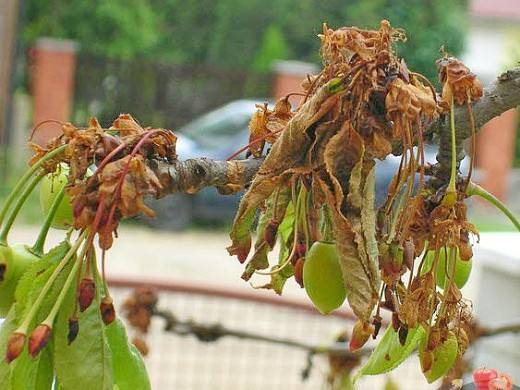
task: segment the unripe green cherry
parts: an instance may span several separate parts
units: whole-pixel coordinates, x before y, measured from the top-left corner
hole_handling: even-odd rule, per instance
[[[5,261],[6,266],[4,274],[4,280],[0,284],[0,316],[5,316],[14,302],[14,294],[19,280],[31,264],[40,258],[30,252],[29,247],[23,244],[15,244],[10,247],[6,246],[0,246],[0,252],[1,262]]]
[[[318,241],[313,244],[307,253],[303,268],[303,283],[307,294],[317,309],[323,314],[327,314],[341,306],[345,299],[346,295],[342,274],[336,247],[334,243],[322,242]]]
[[[43,214],[47,215],[51,207],[54,200],[61,190],[68,182],[67,176],[68,172],[68,167],[62,164],[55,173],[49,174],[43,178],[40,187],[40,202]],[[60,203],[53,220],[51,226],[58,229],[67,229],[71,227],[73,223],[73,214],[71,200],[68,194],[66,192],[61,202]]]
[[[472,259],[465,261],[460,258],[458,251],[456,248],[457,251],[454,275],[454,282],[460,290],[468,281],[472,268]],[[447,272],[451,272],[452,266],[450,258],[450,251],[454,249],[447,249],[448,257],[446,261],[446,251],[442,248],[439,252],[439,256],[437,264],[436,275],[436,283],[440,288],[444,288],[446,280]],[[435,256],[435,251],[429,251],[426,256],[425,262],[422,273],[424,273],[431,269]]]

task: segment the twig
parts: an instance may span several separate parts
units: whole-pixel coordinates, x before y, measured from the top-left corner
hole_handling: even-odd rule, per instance
[[[155,309],[153,315],[165,319],[164,331],[173,333],[184,336],[189,335],[194,335],[199,341],[208,342],[214,342],[223,337],[229,336],[244,340],[251,340],[286,346],[302,350],[310,354],[321,354],[345,357],[358,358],[370,353],[371,349],[363,349],[353,353],[348,350],[347,343],[339,342],[326,346],[320,346],[308,343],[298,341],[293,339],[263,335],[246,331],[236,330],[230,329],[220,324],[210,324],[212,325],[198,323],[192,320],[184,321],[178,320],[171,311]]]
[[[367,348],[358,351],[353,353],[348,350],[347,342],[340,342],[332,343],[327,346],[319,346],[287,338],[268,336],[246,331],[236,330],[230,329],[220,324],[202,324],[192,320],[184,321],[178,320],[171,311],[165,310],[153,309],[152,315],[162,318],[165,322],[164,330],[173,333],[184,336],[189,335],[194,335],[199,341],[208,342],[214,342],[224,337],[229,336],[244,340],[251,340],[286,346],[302,350],[306,352],[311,356],[318,354],[338,356],[350,358],[358,358],[370,354],[372,350]],[[477,337],[491,337],[508,333],[520,333],[520,323],[515,323],[493,327],[478,327]]]
[[[490,328],[486,327],[483,327],[479,329],[479,336],[482,337],[488,337],[505,334],[506,333],[520,333],[520,323],[511,323],[513,324],[508,324]]]

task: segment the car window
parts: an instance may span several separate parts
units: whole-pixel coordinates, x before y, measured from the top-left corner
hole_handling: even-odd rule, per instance
[[[251,109],[247,106],[238,107],[234,106],[226,107],[207,114],[195,121],[180,129],[183,134],[200,144],[205,148],[211,148],[220,145],[227,140],[243,131],[247,126],[255,105],[251,105]]]

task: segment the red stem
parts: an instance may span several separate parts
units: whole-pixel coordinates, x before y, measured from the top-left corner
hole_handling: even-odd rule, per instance
[[[130,155],[128,161],[125,166],[116,189],[116,192],[114,197],[113,202],[106,225],[104,226],[108,227],[111,225],[117,204],[117,201],[121,194],[122,186],[124,182],[124,179],[128,172],[130,167],[130,163],[132,159],[137,153],[147,139],[158,132],[162,132],[164,130],[158,129],[152,130],[147,132],[138,142],[135,146]]]
[[[31,131],[30,135],[28,140],[31,141],[35,134],[36,130],[40,128],[40,126],[46,123],[54,123],[58,124],[62,126],[65,124],[59,120],[49,119],[38,123],[38,124],[35,125]]]
[[[283,128],[273,132],[268,133],[257,139],[252,141],[245,146],[241,148],[226,159],[226,161],[230,161],[241,153],[246,150],[251,146],[259,142],[263,141],[270,136],[279,133],[285,129],[285,127]]]

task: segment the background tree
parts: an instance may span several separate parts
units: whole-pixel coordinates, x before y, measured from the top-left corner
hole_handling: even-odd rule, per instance
[[[435,71],[433,65],[440,46],[444,45],[450,53],[457,54],[462,50],[465,28],[466,0],[447,1],[395,0],[354,1],[334,0],[319,2],[311,0],[292,1],[288,0],[256,0],[244,2],[236,0],[202,1],[159,0],[103,1],[27,0],[25,8],[24,42],[29,47],[39,35],[75,39],[80,43],[82,51],[112,57],[129,59],[143,56],[154,61],[164,61],[184,64],[199,63],[238,69],[258,69],[259,57],[264,64],[281,56],[319,63],[319,40],[314,38],[320,31],[323,20],[332,27],[351,24],[363,27],[376,27],[380,19],[387,18],[393,25],[406,29],[409,39],[407,45],[401,45],[399,54],[409,59],[409,66],[431,78]],[[273,33],[280,43],[282,37],[290,51],[282,47],[276,49],[266,48],[268,38],[273,42]]]

